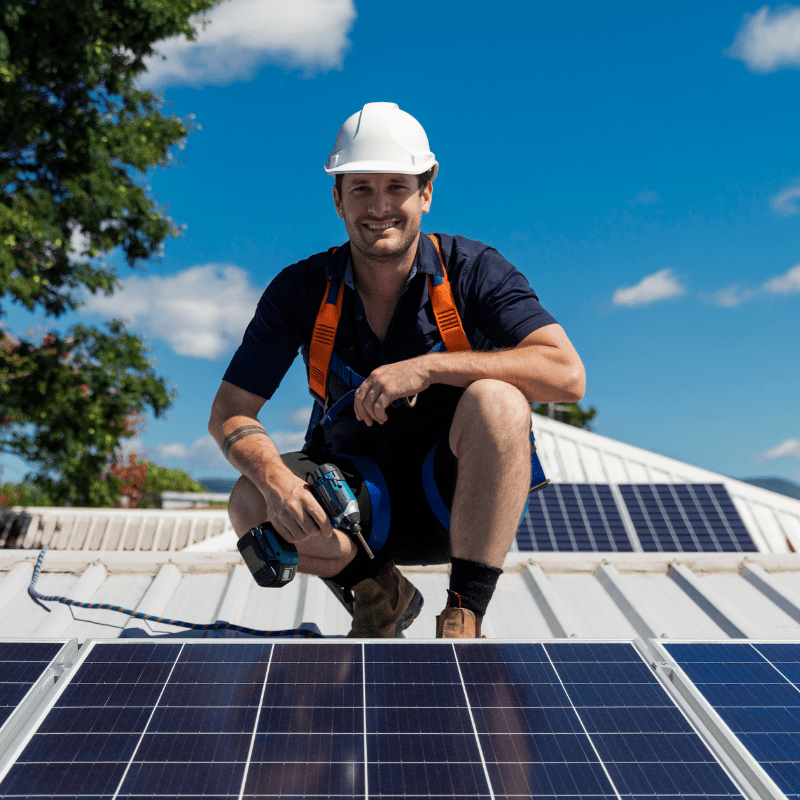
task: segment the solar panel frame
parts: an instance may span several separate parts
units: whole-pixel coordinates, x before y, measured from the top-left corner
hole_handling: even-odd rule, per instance
[[[105,740],[96,745],[129,752],[126,763],[79,762],[61,794],[94,777],[104,784],[108,798],[175,796],[180,789],[201,797],[209,786],[230,797],[265,796],[264,788],[275,788],[274,796],[379,797],[517,797],[521,786],[550,787],[541,797],[590,796],[633,800],[634,791],[616,791],[610,781],[600,793],[607,772],[586,726],[599,724],[592,708],[638,708],[656,693],[665,710],[671,701],[631,642],[591,642],[515,641],[469,642],[359,641],[268,642],[269,658],[241,655],[261,643],[245,640],[202,641],[173,639],[161,642],[126,640],[87,643],[41,717],[37,731],[18,747],[16,757],[30,744],[37,759],[51,752],[43,738],[56,734],[49,744],[59,743],[54,772],[78,757],[76,729],[88,726],[69,713],[47,714],[59,710],[59,699],[100,678],[139,677],[160,686],[159,700],[167,696],[166,668],[199,698],[213,698],[207,679],[222,667],[205,668],[201,647],[215,653],[214,664],[223,665],[233,688],[259,684],[258,710],[245,720],[250,729],[232,727],[223,706],[208,706],[219,733],[181,732],[181,714],[164,714],[158,723],[158,702],[137,712],[124,704],[115,710],[104,696],[92,720],[104,719]],[[325,764],[324,791],[295,792],[319,764]],[[498,705],[495,684],[503,670],[515,679],[514,690]],[[248,754],[239,789],[230,793],[230,764],[242,764]],[[15,778],[15,785],[36,793],[35,769]],[[215,744],[236,756],[218,764],[206,760]],[[523,744],[536,758],[520,764],[508,755]],[[154,655],[145,663],[132,663],[133,648],[150,648]],[[599,703],[586,677],[605,685],[606,699]],[[585,647],[594,648],[595,666],[580,663]],[[514,736],[508,735],[508,713],[524,727]],[[283,705],[294,690],[310,705]],[[354,710],[349,720],[337,720],[336,705]],[[131,794],[124,781],[129,773],[138,781],[137,794]],[[671,720],[688,717],[677,703],[668,715]],[[353,775],[350,764],[363,764],[363,779]],[[103,661],[88,658],[99,647],[107,654]],[[168,768],[176,763],[187,766],[180,774]],[[719,797],[742,797],[733,783],[734,790]],[[693,799],[719,795],[694,791]],[[492,730],[499,726],[500,740],[492,741]],[[624,647],[621,661],[610,651]],[[425,707],[435,693],[438,706]],[[170,702],[186,700],[178,691]],[[332,664],[339,679],[330,681]],[[443,769],[452,783],[442,784]],[[76,790],[68,796],[89,797]],[[674,781],[662,770],[662,781]],[[459,706],[459,688],[466,704]],[[253,674],[252,663],[263,665]]]

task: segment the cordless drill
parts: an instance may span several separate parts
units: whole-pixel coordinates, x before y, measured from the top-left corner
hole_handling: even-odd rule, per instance
[[[258,585],[265,587],[283,587],[295,577],[299,558],[296,547],[282,538],[270,523],[266,522],[252,529],[238,540],[237,546]],[[375,558],[362,535],[360,523],[360,514],[357,501],[340,470],[333,464],[325,463],[308,475],[309,487],[315,498],[329,516],[334,526],[343,530],[363,547],[371,559]]]

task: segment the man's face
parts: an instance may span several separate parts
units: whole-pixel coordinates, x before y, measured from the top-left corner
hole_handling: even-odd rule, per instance
[[[343,174],[341,197],[334,185],[333,190],[334,200],[338,214],[344,221],[352,246],[365,256],[374,260],[392,260],[403,256],[417,242],[422,214],[429,211],[432,194],[432,183],[420,192],[417,175],[376,173]]]

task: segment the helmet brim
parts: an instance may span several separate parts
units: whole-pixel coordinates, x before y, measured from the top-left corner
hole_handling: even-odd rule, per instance
[[[438,162],[434,161],[429,165],[421,169],[417,165],[410,167],[407,163],[403,164],[387,162],[378,164],[374,161],[364,161],[360,162],[349,162],[339,167],[329,168],[324,166],[325,172],[329,175],[361,173],[378,174],[395,174],[418,175],[422,174],[433,168],[432,181],[438,173]]]

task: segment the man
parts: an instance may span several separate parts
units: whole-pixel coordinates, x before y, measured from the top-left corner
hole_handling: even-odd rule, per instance
[[[524,277],[495,250],[461,237],[420,234],[421,217],[429,212],[438,166],[421,125],[393,103],[369,103],[342,125],[325,170],[336,178],[332,199],[349,235],[349,243],[286,268],[267,288],[214,401],[209,430],[233,465],[243,474],[230,498],[229,514],[239,537],[266,520],[300,552],[299,570],[328,579],[353,596],[353,637],[394,637],[418,615],[423,597],[396,567],[405,564],[451,563],[451,576],[445,608],[437,618],[437,637],[479,638],[480,626],[526,504],[531,480],[530,442],[531,402],[576,401],[583,396],[585,377],[582,363],[561,327],[541,306]],[[280,455],[256,417],[280,382],[301,347],[319,410],[303,452]],[[335,530],[307,487],[306,475],[325,461],[338,464],[356,493],[370,546],[377,551],[374,562],[342,531]]]

